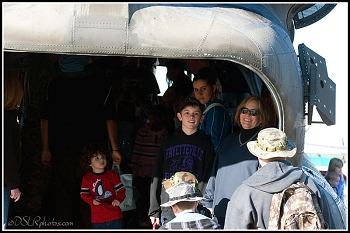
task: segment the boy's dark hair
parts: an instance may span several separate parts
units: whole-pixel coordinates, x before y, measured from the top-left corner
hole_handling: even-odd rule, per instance
[[[110,155],[110,151],[107,146],[104,145],[100,143],[94,142],[88,144],[82,149],[81,158],[81,168],[86,172],[91,171],[92,169],[90,166],[91,162],[91,158],[93,158],[98,153],[106,156],[107,161],[107,165],[108,165],[110,161],[109,161],[111,156]]]
[[[194,97],[187,97],[180,105],[178,111],[181,112],[185,107],[190,106],[197,106],[200,108],[202,115],[204,110],[204,105],[200,103],[200,101]]]

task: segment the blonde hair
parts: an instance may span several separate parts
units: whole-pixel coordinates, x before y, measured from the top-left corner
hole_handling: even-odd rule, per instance
[[[329,163],[328,170],[327,172],[334,171],[335,171],[335,168],[338,167],[342,168],[343,166],[343,161],[340,159],[335,157],[331,159]]]
[[[241,108],[244,108],[249,102],[254,101],[254,100],[258,102],[259,109],[257,109],[258,111],[258,115],[256,115],[260,118],[261,122],[261,129],[268,128],[266,127],[271,127],[271,115],[269,106],[265,100],[260,96],[252,95],[249,96],[240,102],[242,103],[237,106],[235,115],[234,119],[236,123],[237,123],[239,127],[242,127],[240,120]]]
[[[24,93],[22,80],[20,78],[20,70],[6,69],[4,71],[4,110],[14,110],[19,108],[21,104]]]

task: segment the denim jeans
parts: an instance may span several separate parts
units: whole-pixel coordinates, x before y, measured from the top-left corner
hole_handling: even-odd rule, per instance
[[[123,218],[119,218],[121,219],[118,219],[106,222],[98,223],[92,223],[92,228],[95,229],[123,229]]]
[[[4,202],[4,214],[3,212],[4,219],[3,226],[5,230],[7,227],[8,215],[10,200],[10,190],[6,187],[3,188]]]

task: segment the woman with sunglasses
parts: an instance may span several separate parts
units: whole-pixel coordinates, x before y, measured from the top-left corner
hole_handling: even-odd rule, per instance
[[[238,186],[258,169],[259,164],[256,156],[252,155],[248,150],[246,145],[248,141],[256,140],[259,131],[263,129],[271,126],[270,110],[266,101],[260,96],[251,95],[246,98],[238,105],[234,119],[239,126],[239,130],[228,135],[221,144],[218,149],[212,171],[212,174],[209,180],[204,197],[202,201],[203,205],[210,210],[212,214],[216,219],[222,228],[224,225],[227,205],[232,195]]]
[[[211,139],[213,143],[215,152],[217,152],[218,147],[228,134],[232,132],[232,125],[231,118],[226,109],[222,100],[218,99],[217,80],[217,76],[216,72],[212,69],[208,67],[200,68],[196,74],[193,79],[193,89],[195,97],[205,106],[204,117],[203,121],[200,123],[198,128],[205,131],[206,134],[211,136]]]

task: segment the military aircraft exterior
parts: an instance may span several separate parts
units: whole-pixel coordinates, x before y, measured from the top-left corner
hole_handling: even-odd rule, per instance
[[[293,39],[298,28],[306,27],[324,18],[337,4],[298,4],[290,3],[276,4],[184,3],[66,3],[3,3],[3,50],[7,53],[12,53],[20,57],[27,53],[68,54],[81,54],[95,56],[136,56],[146,58],[154,58],[158,60],[178,58],[183,60],[194,73],[198,66],[195,61],[205,61],[213,65],[223,65],[227,71],[231,65],[238,69],[249,90],[233,86],[232,82],[228,81],[229,85],[223,85],[223,93],[244,92],[260,95],[265,87],[268,92],[276,115],[275,126],[286,132],[288,138],[297,144],[297,154],[289,160],[296,166],[300,166],[324,188],[324,193],[332,202],[331,211],[335,213],[335,223],[339,229],[346,229],[346,208],[320,174],[304,152],[305,134],[305,125],[313,123],[312,114],[315,106],[326,125],[335,125],[335,98],[336,84],[328,77],[325,59],[310,49],[304,44],[300,44],[297,52],[293,46]]]

